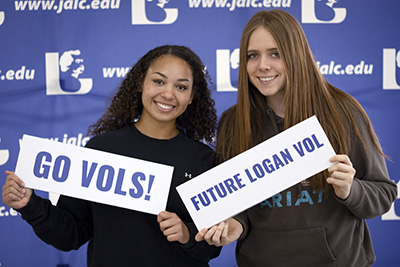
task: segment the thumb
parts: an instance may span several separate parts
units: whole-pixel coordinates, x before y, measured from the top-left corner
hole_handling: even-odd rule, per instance
[[[196,234],[195,239],[197,242],[203,241],[204,239],[205,233],[206,235],[207,229],[205,228],[203,229]]]

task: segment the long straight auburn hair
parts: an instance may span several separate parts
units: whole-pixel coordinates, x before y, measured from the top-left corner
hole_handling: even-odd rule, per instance
[[[319,70],[316,64],[304,32],[299,23],[289,14],[281,10],[259,11],[250,20],[245,27],[241,36],[237,104],[224,112],[219,124],[217,135],[216,153],[218,161],[222,162],[245,151],[264,140],[265,119],[267,107],[265,97],[250,83],[247,71],[247,53],[250,36],[257,28],[262,27],[271,33],[276,42],[278,51],[286,69],[286,85],[284,89],[284,98],[285,110],[284,125],[286,129],[312,116],[316,115],[326,134],[337,154],[349,154],[349,135],[355,133],[365,145],[353,115],[354,110],[360,111],[369,128],[369,133],[375,146],[383,156],[383,152],[377,142],[372,126],[362,106],[351,96],[328,83]],[[322,188],[326,186],[325,179],[327,175],[327,171],[315,175],[310,180],[315,188]],[[352,129],[345,129],[349,123]]]

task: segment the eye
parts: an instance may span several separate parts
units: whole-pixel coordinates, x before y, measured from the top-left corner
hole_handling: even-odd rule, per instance
[[[158,85],[160,85],[164,84],[163,80],[159,79],[154,79],[153,82]]]
[[[185,91],[183,90],[187,90],[188,87],[185,85],[179,85],[177,86],[178,90]]]
[[[258,55],[254,53],[251,53],[247,55],[247,59],[253,59],[257,58]]]
[[[279,52],[272,52],[271,55],[272,58],[280,58],[280,56]]]

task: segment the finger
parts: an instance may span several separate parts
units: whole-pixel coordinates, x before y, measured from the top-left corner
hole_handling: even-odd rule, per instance
[[[333,162],[341,162],[347,165],[353,166],[352,165],[352,163],[350,159],[347,155],[343,154],[339,154],[337,155],[336,155],[330,158],[330,161]]]
[[[21,187],[20,186],[17,182],[11,179],[7,179],[5,184],[3,187],[3,189],[4,195],[8,193],[12,193],[17,195],[22,198],[25,196],[26,190],[25,188]]]
[[[10,204],[17,201],[20,201],[22,198],[17,195],[12,193],[8,193],[5,197],[4,199],[4,203],[6,204]]]
[[[224,223],[226,222],[223,222],[219,224],[212,239],[215,243],[219,244],[221,241],[221,236],[226,224]]]
[[[355,170],[351,164],[347,164],[342,162],[338,162],[335,164],[331,165],[328,169],[328,171],[332,172],[336,170],[341,171],[347,172],[351,172],[355,171]]]
[[[163,232],[166,229],[173,227],[176,225],[178,225],[182,222],[181,221],[177,216],[174,216],[174,217],[162,220],[163,221],[159,222],[160,226],[160,228]]]
[[[180,238],[175,234],[171,235],[166,235],[166,237],[169,242],[173,242],[178,240]]]
[[[178,233],[174,233],[166,236],[167,240],[170,242],[175,242],[175,241],[179,242],[183,244],[189,242],[187,241],[190,241],[185,239],[183,234],[180,232],[176,232]],[[184,239],[186,240],[183,240]]]
[[[171,217],[172,213],[166,211],[162,211],[158,214],[157,219],[157,220],[159,223],[165,220],[167,220],[172,217],[172,215]]]
[[[15,189],[24,194],[26,191],[25,186],[24,188],[24,183],[22,181],[10,180],[8,184],[10,188],[11,187]]]
[[[341,162],[336,162],[336,163],[332,165],[327,169],[349,169],[353,168],[353,167],[349,161],[349,163]]]
[[[19,188],[16,188],[12,186],[8,187],[5,191],[5,194],[11,194],[16,196],[21,199],[25,196],[26,190],[22,188],[23,189]]]
[[[207,242],[212,241],[212,238],[216,231],[217,227],[218,226],[214,226],[209,229],[208,230],[204,237],[204,238]]]
[[[349,196],[351,188],[351,183],[346,182],[346,181],[330,178],[328,178],[326,182],[332,184],[334,191],[336,195],[337,196],[342,199],[346,199]]]
[[[23,199],[16,194],[12,192],[12,188],[3,193],[3,203],[11,207],[14,202],[17,202]]]
[[[167,237],[171,235],[176,234],[177,231],[176,230],[174,227],[169,227],[171,228],[166,228],[163,230],[162,231],[165,237],[166,235]]]
[[[229,226],[228,222],[227,222],[223,230],[222,234],[222,238],[225,239],[228,237],[228,232]]]
[[[329,177],[335,179],[343,181],[345,181],[349,182],[353,180],[353,175],[350,173],[340,172],[336,172],[336,171],[332,173]]]
[[[338,166],[330,166],[332,167],[328,168],[329,176],[334,178],[343,179],[351,179],[355,176],[356,170],[348,165],[338,164]]]
[[[327,183],[331,184],[335,190],[336,193],[340,193],[341,194],[338,190],[339,190],[342,192],[349,192],[351,187],[351,182],[349,181],[337,179],[332,178],[328,178],[327,181]]]
[[[16,182],[20,187],[25,187],[25,185],[23,181],[16,175],[15,176],[15,172],[6,171],[7,177],[6,181],[8,181],[12,180]]]
[[[160,223],[163,221],[163,218],[161,213],[160,212],[157,216],[157,222]]]
[[[330,177],[326,179],[327,183],[334,185],[332,186],[340,187],[345,185],[346,184],[343,180],[337,179]]]
[[[165,230],[170,228],[174,226],[174,224],[169,220],[165,220],[159,223],[159,224],[161,231],[163,231],[164,233]]]
[[[204,228],[196,234],[195,239],[198,243],[199,242],[204,240],[204,237],[208,230],[205,228]]]

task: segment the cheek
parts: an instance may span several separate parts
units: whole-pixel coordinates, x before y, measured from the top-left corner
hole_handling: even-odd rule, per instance
[[[281,72],[281,74],[285,75],[286,71],[285,64],[284,66],[283,62],[280,62],[274,67]]]
[[[248,62],[247,65],[247,72],[249,75],[253,73],[254,73],[257,68],[257,64],[254,62]]]
[[[147,104],[151,102],[152,102],[152,96],[148,94],[150,93],[147,91],[143,91],[141,95],[142,102],[143,104]]]

